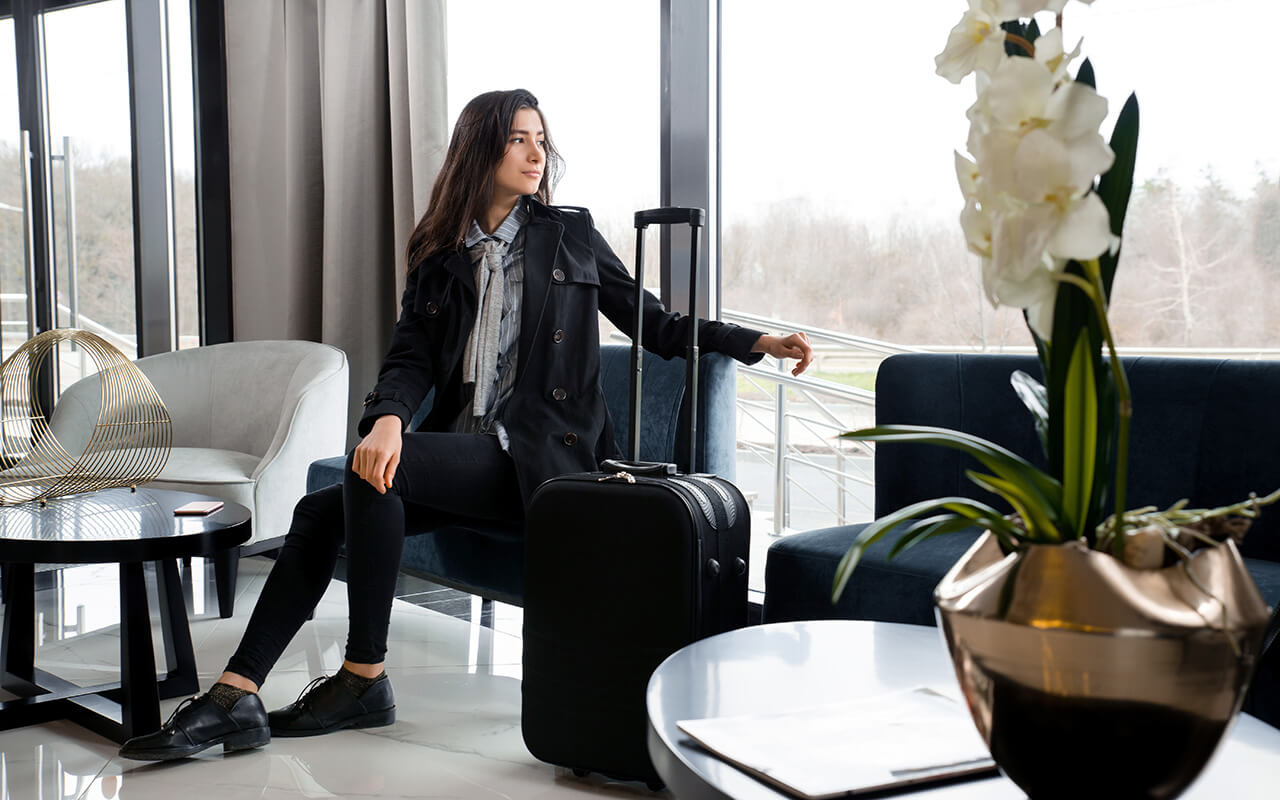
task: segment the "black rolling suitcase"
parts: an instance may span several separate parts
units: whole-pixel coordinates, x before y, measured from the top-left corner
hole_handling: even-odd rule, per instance
[[[547,481],[533,494],[526,518],[526,569],[523,637],[522,734],[531,753],[542,761],[571,768],[579,775],[589,772],[661,786],[648,754],[645,694],[650,673],[672,652],[700,638],[746,625],[749,512],[741,492],[730,482],[712,475],[679,473],[674,464],[639,463],[640,345],[632,344],[630,462],[604,462],[601,472],[566,475]],[[703,210],[664,208],[635,213],[637,310],[641,308],[644,229],[650,224],[689,223],[693,233],[690,298],[696,297],[697,241]],[[686,414],[697,408],[697,328],[694,324],[687,356]],[[695,464],[696,420],[687,418],[689,465]],[[638,318],[633,342],[642,340]]]

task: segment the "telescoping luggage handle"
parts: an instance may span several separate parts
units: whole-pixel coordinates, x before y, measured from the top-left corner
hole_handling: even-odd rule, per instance
[[[638,463],[640,459],[641,400],[643,358],[641,348],[643,331],[644,271],[643,245],[645,229],[651,224],[667,225],[688,224],[691,229],[689,283],[689,316],[691,320],[689,342],[686,351],[686,390],[689,400],[685,411],[689,438],[687,472],[693,472],[696,468],[698,376],[698,320],[696,314],[697,290],[697,264],[700,229],[704,225],[705,211],[701,208],[677,207],[665,207],[638,211],[634,215],[636,232],[635,278],[636,285],[635,306],[636,316],[631,354],[631,413],[628,449],[630,458]]]

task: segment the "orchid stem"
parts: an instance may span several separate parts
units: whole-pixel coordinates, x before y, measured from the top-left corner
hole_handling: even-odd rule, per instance
[[[1034,58],[1035,48],[1033,44],[1026,38],[1010,32],[1006,32],[1005,37],[1007,42],[1014,44],[1024,50],[1027,56]]]

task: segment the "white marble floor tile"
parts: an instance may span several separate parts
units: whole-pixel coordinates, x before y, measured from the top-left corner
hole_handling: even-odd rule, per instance
[[[659,797],[637,784],[622,784],[595,777],[581,779],[537,761],[527,752],[520,735],[520,610],[501,606],[492,629],[398,601],[392,615],[387,666],[396,693],[398,722],[389,727],[309,738],[277,739],[263,749],[226,756],[217,748],[181,762],[154,764],[119,759],[116,745],[71,723],[61,722],[0,732],[0,800],[27,798],[75,800],[195,800],[199,798],[279,800],[302,798],[527,798],[553,800],[595,797]],[[339,668],[346,631],[345,585],[335,581],[262,688],[263,702],[270,708],[290,703],[313,677]],[[210,588],[206,614],[196,615],[190,624],[203,690],[215,680],[240,638],[270,563],[260,558],[242,561],[236,615],[220,620]],[[105,681],[118,680],[118,623],[58,639],[50,634],[37,650],[40,666],[68,678]],[[78,589],[78,602],[107,602],[119,592],[111,572],[87,580],[89,587]],[[162,713],[167,716],[182,699],[162,700]],[[163,653],[156,629],[156,650]]]

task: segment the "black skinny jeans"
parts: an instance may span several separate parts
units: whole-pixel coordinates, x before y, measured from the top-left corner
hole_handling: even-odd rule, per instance
[[[345,658],[355,663],[376,664],[384,660],[391,608],[406,533],[422,532],[451,517],[518,522],[524,513],[512,460],[492,434],[405,433],[400,461],[390,489],[381,494],[351,470],[352,454],[347,457],[343,483],[304,496],[295,507],[292,524],[252,614],[240,644],[225,668],[261,686],[280,655],[315,607],[331,581],[341,545],[346,544],[349,629]]]

